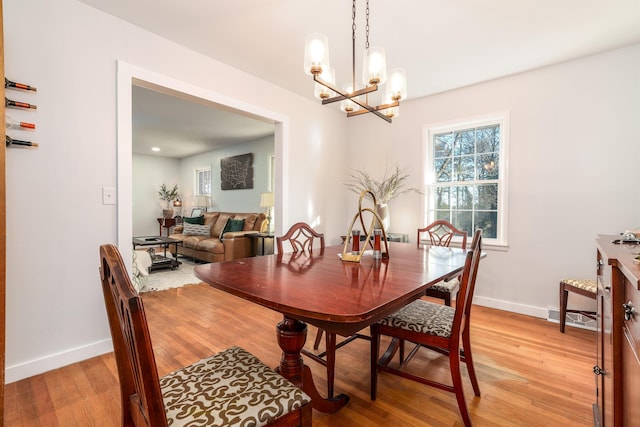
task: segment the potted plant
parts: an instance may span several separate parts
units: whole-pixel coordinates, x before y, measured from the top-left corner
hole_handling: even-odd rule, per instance
[[[164,183],[160,186],[160,191],[157,192],[163,202],[163,218],[171,218],[173,215],[173,210],[170,203],[179,198],[179,189],[176,184],[170,191]]]
[[[352,179],[345,185],[353,192],[360,194],[364,191],[367,190],[374,194],[376,201],[376,213],[380,216],[383,221],[383,226],[385,230],[389,230],[390,222],[388,203],[393,199],[401,194],[408,192],[415,192],[421,194],[421,191],[415,188],[405,188],[405,180],[410,176],[401,169],[397,164],[392,172],[389,176],[386,168],[382,180],[378,181],[372,178],[370,174],[363,170],[355,170],[348,175]],[[367,198],[371,200],[371,197],[367,194]]]

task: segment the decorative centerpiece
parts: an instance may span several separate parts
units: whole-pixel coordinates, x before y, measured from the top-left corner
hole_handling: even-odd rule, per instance
[[[387,177],[387,169],[381,181],[374,180],[366,171],[360,170],[355,170],[349,174],[351,181],[345,184],[349,189],[358,194],[362,194],[363,190],[367,192],[366,197],[370,200],[374,201],[376,212],[381,218],[384,231],[388,231],[390,226],[390,218],[388,206],[389,201],[402,194],[408,192],[415,192],[421,194],[421,191],[415,188],[404,188],[404,182],[409,176],[409,174],[400,169],[397,164],[392,174]]]
[[[367,190],[361,192],[358,207],[358,211],[354,216],[347,232],[341,257],[343,261],[355,262],[359,263],[368,245],[372,247],[374,259],[389,258],[389,249],[387,236],[384,228],[379,228],[382,220],[378,214],[371,208],[362,208],[363,201],[366,198],[372,201],[374,206],[376,206],[376,196],[371,192]],[[360,246],[360,230],[354,228],[355,223],[359,218],[361,227],[366,233],[364,243]],[[371,216],[371,220],[368,228],[365,224],[364,215]],[[351,248],[349,251],[349,244],[351,244]],[[384,243],[384,250],[381,248]]]
[[[176,184],[170,191],[164,183],[160,186],[160,191],[157,192],[163,202],[162,204],[163,212],[163,218],[170,218],[173,216],[172,201],[179,199],[179,189]]]

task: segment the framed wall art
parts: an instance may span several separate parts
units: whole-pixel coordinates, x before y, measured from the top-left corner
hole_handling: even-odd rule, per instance
[[[221,160],[221,190],[247,189],[253,189],[253,153],[249,153],[245,154],[223,158]]]

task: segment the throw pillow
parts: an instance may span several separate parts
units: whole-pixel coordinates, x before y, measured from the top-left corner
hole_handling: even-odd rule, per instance
[[[185,223],[194,224],[204,225],[204,215],[197,217],[183,217],[183,220]]]
[[[191,224],[186,221],[183,226],[183,235],[210,236],[210,225]]]
[[[235,219],[229,218],[222,231],[220,235],[220,239],[222,242],[225,232],[243,231],[244,225],[244,219],[237,220]]]

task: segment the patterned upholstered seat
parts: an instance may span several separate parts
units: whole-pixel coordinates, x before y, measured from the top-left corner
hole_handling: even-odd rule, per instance
[[[562,279],[561,283],[569,285],[573,287],[581,289],[594,294],[596,293],[597,287],[596,281],[592,280],[576,279]]]
[[[447,338],[451,336],[451,329],[455,312],[453,307],[421,300],[416,300],[401,309],[393,314],[378,322],[383,325],[426,334],[434,335]]]
[[[560,297],[559,296],[560,304],[560,330],[563,334],[565,331],[566,317],[567,313],[577,313],[588,318],[595,320],[596,318],[596,312],[594,311],[567,309],[568,297],[568,293],[572,292],[595,300],[597,296],[597,281],[586,279],[575,279],[565,278],[560,281],[559,289]]]
[[[454,278],[448,281],[444,280],[439,282],[429,288],[430,291],[436,291],[444,293],[454,294],[457,292],[460,283],[458,278]]]
[[[210,426],[262,426],[310,402],[309,397],[283,377],[259,361],[256,357],[239,347],[233,347],[162,377],[160,382],[166,414],[171,426],[195,425]]]
[[[283,377],[263,364],[253,355],[238,347],[233,347],[159,378],[142,299],[133,287],[119,252],[114,245],[101,245],[100,250],[100,269],[102,286],[110,327],[120,385],[122,426],[150,427],[207,426],[312,426],[312,410],[310,397]]]

